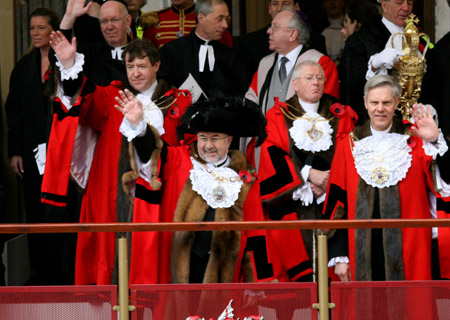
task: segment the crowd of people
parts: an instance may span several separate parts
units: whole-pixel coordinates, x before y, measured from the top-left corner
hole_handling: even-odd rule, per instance
[[[329,219],[426,219],[447,217],[450,192],[450,172],[448,168],[449,90],[444,90],[449,81],[448,34],[426,55],[428,66],[423,82],[421,103],[413,105],[407,121],[398,112],[401,90],[390,70],[404,53],[388,45],[393,34],[401,32],[413,10],[414,0],[321,0],[328,25],[320,27],[306,16],[299,1],[268,0],[268,12],[272,20],[268,26],[243,36],[234,45],[229,30],[231,14],[225,0],[173,0],[171,7],[155,12],[142,13],[145,0],[69,0],[62,20],[52,9],[38,8],[30,15],[30,34],[33,42],[29,52],[17,63],[11,75],[10,89],[5,106],[8,129],[8,153],[12,170],[23,181],[26,222],[176,222]],[[317,272],[315,234],[312,230],[251,230],[247,231],[139,232],[131,234],[130,283],[208,283],[248,281],[315,281]],[[411,228],[407,229],[329,230],[330,266],[339,280],[425,280],[450,278],[448,229]],[[108,284],[117,282],[116,234],[112,233],[84,233],[73,235],[36,235],[29,238],[34,284]],[[0,194],[0,205],[8,199]]]

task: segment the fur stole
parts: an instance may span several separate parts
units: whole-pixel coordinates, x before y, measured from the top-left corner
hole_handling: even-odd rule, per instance
[[[129,209],[131,203],[131,209],[134,202],[134,199],[131,193],[130,185],[133,185],[139,176],[139,171],[138,173],[134,149],[132,142],[128,142],[124,136],[122,140],[119,165],[119,175],[121,183],[118,187],[119,188],[118,193],[122,193],[128,200],[123,204],[125,198],[118,200],[117,205],[125,205]],[[147,127],[151,129],[156,141],[156,147],[151,156],[151,175],[152,175],[150,183],[151,187],[155,190],[160,190],[161,184],[158,178],[158,160],[163,146],[163,142],[157,130],[151,126]],[[154,101],[164,95],[170,88],[166,82],[160,81],[151,99]],[[170,100],[166,100],[161,106],[163,113],[167,112],[167,108],[163,108],[173,102]],[[132,221],[132,212],[129,212],[127,221]]]
[[[241,231],[213,231],[211,245],[210,256],[205,273],[203,283],[221,283],[232,282],[240,247]],[[192,246],[194,242],[195,232],[191,231],[178,231],[173,234],[171,267],[172,277],[172,282],[177,283],[189,283],[190,265],[190,257]],[[204,220],[205,214],[208,208],[207,204],[199,194],[192,190],[192,185],[190,179],[188,179],[180,195],[175,213],[174,222],[200,222]],[[215,210],[215,221],[243,221],[243,207],[248,193],[254,181],[254,178],[252,182],[243,184],[238,199],[233,206],[226,208],[219,208]],[[229,150],[229,154],[231,161],[228,167],[237,172],[244,170],[251,172],[253,169],[247,161],[244,155],[238,151]]]
[[[397,219],[401,217],[401,205],[398,185],[385,188],[377,189],[367,184],[364,180],[360,178],[358,184],[356,197],[355,214],[355,219],[373,219],[374,208],[378,208],[380,219]],[[402,230],[398,229],[383,229],[382,236],[382,242],[385,259],[385,268],[386,280],[404,280],[403,248],[402,243]],[[355,279],[361,281],[370,281],[372,276],[371,255],[371,243],[372,229],[355,229]],[[363,125],[354,129],[354,134],[359,140],[371,135],[370,126],[370,120]],[[390,133],[402,133],[404,129],[399,120],[395,117]],[[379,204],[373,203],[378,199]],[[375,195],[378,191],[378,197]]]

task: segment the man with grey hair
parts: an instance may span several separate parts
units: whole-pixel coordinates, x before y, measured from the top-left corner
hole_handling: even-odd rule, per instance
[[[294,88],[291,79],[292,71],[295,65],[306,60],[313,60],[319,63],[322,67],[325,73],[324,92],[337,98],[339,97],[339,84],[337,70],[333,61],[327,56],[313,49],[308,50],[305,45],[309,38],[309,31],[295,10],[284,9],[275,16],[267,32],[269,35],[269,48],[275,52],[263,58],[260,63],[245,97],[256,104],[266,113],[273,105],[275,96],[282,102],[294,95]]]
[[[242,35],[240,39],[239,54],[246,70],[248,74],[253,75],[257,71],[259,63],[264,57],[272,53],[272,51],[269,47],[269,36],[267,32],[270,26],[270,22],[268,25],[258,30]],[[306,24],[307,19],[306,15],[301,10],[299,0],[285,0],[281,1],[275,0],[268,0],[268,13],[270,16],[271,20],[283,9],[294,9]],[[315,49],[324,54],[327,54],[325,43],[325,37],[309,28],[310,34],[309,40],[305,45],[310,49]]]
[[[161,66],[158,73],[158,78],[166,80],[177,88],[181,86],[189,76],[193,77],[207,97],[219,94],[243,95],[248,86],[249,80],[245,75],[243,68],[234,50],[219,42],[229,26],[230,17],[227,5],[224,0],[197,0],[195,6],[197,21],[197,27],[190,32],[188,36],[177,39],[168,43],[161,48]]]
[[[295,95],[284,103],[278,100],[266,115],[268,137],[261,147],[259,174],[261,181],[261,197],[268,220],[320,219],[322,212],[329,172],[334,153],[336,138],[351,131],[356,120],[354,111],[349,107],[338,104],[336,98],[324,93],[325,74],[320,64],[314,61],[307,60],[297,64],[292,73],[292,81]],[[277,252],[280,256],[280,263],[272,264],[278,281],[301,281],[311,275],[311,264],[315,267],[314,233],[310,230],[270,230],[268,234],[277,247]]]
[[[103,37],[102,41],[79,46],[79,52],[84,54],[85,58],[85,63],[83,69],[85,74],[94,84],[102,86],[107,86],[114,80],[123,80],[127,79],[125,67],[121,61],[123,48],[128,44],[128,29],[131,24],[132,18],[128,11],[126,4],[123,0],[105,0],[98,9],[98,19]],[[85,6],[86,0],[69,0],[67,6],[65,14],[61,22],[60,27],[66,38],[71,39],[72,28],[77,19],[91,10],[98,3],[90,2]]]
[[[448,142],[438,128],[434,120],[429,106],[417,104],[410,109],[413,121],[404,123],[396,113],[399,102],[400,89],[393,77],[386,75],[376,75],[367,81],[364,90],[364,103],[370,119],[362,125],[355,128],[352,133],[343,136],[337,144],[330,172],[324,215],[327,219],[430,219],[432,215],[428,192],[434,193],[437,198],[448,202],[450,175],[447,166],[449,159]],[[356,280],[365,281],[388,280],[431,280],[431,260],[432,232],[431,228],[407,228],[405,229],[358,229],[338,230],[329,240],[330,267],[334,266],[336,275],[343,281]],[[438,206],[438,218],[443,209]]]

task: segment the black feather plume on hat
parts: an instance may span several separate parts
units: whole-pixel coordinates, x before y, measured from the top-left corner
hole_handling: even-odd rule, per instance
[[[233,97],[216,96],[208,100],[197,102],[186,109],[181,119],[181,122],[177,129],[178,139],[183,140],[184,134],[195,134],[201,131],[208,132],[212,132],[225,133],[234,137],[257,137],[256,142],[257,146],[261,145],[267,136],[266,129],[266,120],[260,109],[254,104],[244,102],[243,98]]]

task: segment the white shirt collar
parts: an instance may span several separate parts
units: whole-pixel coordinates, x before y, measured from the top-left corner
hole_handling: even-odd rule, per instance
[[[281,58],[285,56],[286,57],[289,59],[289,62],[295,63],[296,60],[303,46],[304,45],[300,44],[295,49],[291,50],[288,54],[284,55],[279,54],[278,57],[278,63],[280,63]]]
[[[297,58],[298,57],[303,46],[304,45],[300,44],[296,48],[292,50],[287,54],[283,56],[284,55],[279,54],[278,57],[278,68],[280,65],[281,58],[285,56],[289,61],[285,63],[286,69],[286,74],[288,75],[291,71],[292,69],[295,65]]]
[[[142,92],[140,92],[141,94],[150,98],[151,99],[157,86],[158,82],[156,80],[150,87]]]
[[[218,161],[210,163],[217,167],[224,167],[224,168],[229,166],[230,162],[230,159],[228,155],[227,155],[226,159],[222,159]]]
[[[388,129],[381,131],[375,130],[372,126],[371,124],[370,126],[371,132],[373,136],[378,137],[382,136],[389,132],[391,130],[392,124],[392,122]]]
[[[400,32],[403,32],[404,28],[396,25],[384,17],[382,18],[382,22],[390,32],[392,34]]]
[[[119,47],[114,47],[111,51],[112,58],[118,60],[123,60],[122,57],[122,53],[125,46],[121,46]]]
[[[298,100],[303,109],[307,112],[312,112],[317,113],[319,107],[320,101],[319,101],[315,103],[309,103],[302,101],[299,97]]]
[[[328,18],[328,20],[331,28],[332,27],[338,27],[340,30],[342,27],[343,19],[342,15],[341,17],[335,18],[334,19]]]

